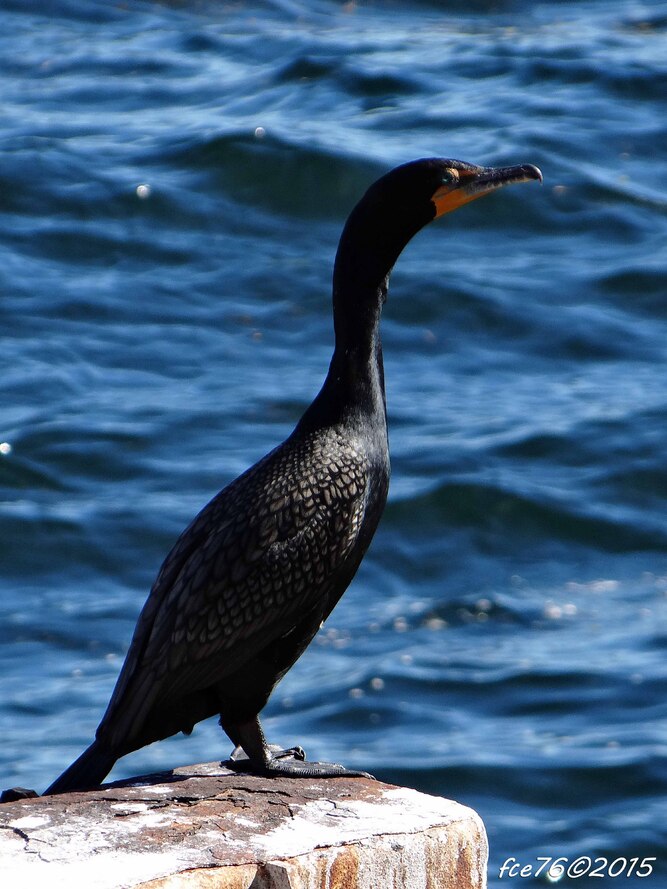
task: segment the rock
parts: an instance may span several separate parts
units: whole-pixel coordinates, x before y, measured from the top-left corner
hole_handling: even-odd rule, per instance
[[[385,887],[421,889],[485,889],[487,845],[483,822],[473,810],[448,800],[362,778],[305,779],[265,778],[237,773],[216,762],[103,786],[100,790],[13,801],[0,806],[0,885],[19,889],[77,889],[119,889],[124,886],[145,889],[374,889]]]

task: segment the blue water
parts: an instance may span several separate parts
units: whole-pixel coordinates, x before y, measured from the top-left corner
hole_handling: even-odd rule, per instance
[[[372,180],[396,163],[433,154],[492,164],[531,162],[543,168],[545,185],[523,185],[474,204],[422,231],[398,261],[383,322],[393,473],[389,507],[359,575],[311,648],[279,687],[265,713],[272,741],[303,744],[311,758],[339,759],[380,777],[474,805],[486,822],[491,845],[490,886],[541,886],[546,879],[498,878],[505,859],[536,865],[536,856],[656,857],[651,877],[606,879],[602,885],[667,886],[667,660],[667,3],[658,2],[375,2],[123,2],[5,0],[0,11],[0,299],[1,373],[0,452],[0,786],[45,787],[90,741],[114,684],[140,608],[161,560],[184,525],[217,490],[286,436],[321,384],[331,351],[330,275],[337,239],[347,213]],[[214,722],[121,760],[113,778],[227,756],[230,746]],[[558,885],[600,886],[601,880],[563,878]]]

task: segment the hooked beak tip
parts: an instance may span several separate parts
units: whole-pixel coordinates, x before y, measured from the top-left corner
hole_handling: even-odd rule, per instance
[[[543,184],[543,175],[541,171],[537,166],[531,164],[527,164],[522,166],[527,178],[536,180]]]

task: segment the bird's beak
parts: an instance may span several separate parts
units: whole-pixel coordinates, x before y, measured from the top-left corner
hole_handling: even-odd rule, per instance
[[[432,201],[436,209],[435,218],[448,213],[469,202],[507,185],[534,180],[543,181],[542,174],[538,167],[530,164],[525,164],[500,168],[480,167],[469,170],[450,170],[454,177],[453,181],[443,185],[432,195]]]

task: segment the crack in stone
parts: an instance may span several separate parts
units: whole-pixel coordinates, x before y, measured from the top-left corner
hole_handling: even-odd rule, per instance
[[[9,825],[0,825],[0,829],[12,832],[20,838],[24,843],[24,852],[33,855],[37,855],[41,860],[41,854],[39,850],[34,848],[34,844],[41,843],[49,847],[49,844],[44,840],[31,836],[25,831],[17,827]]]
[[[139,815],[140,816],[153,811],[167,808],[169,805],[169,801],[157,801],[153,800],[152,804],[147,804],[145,809],[138,809],[121,812],[113,812],[112,814],[114,818],[126,818]],[[138,801],[131,800],[133,801],[124,801],[131,805]],[[143,804],[146,801],[139,801]]]
[[[25,832],[19,828],[9,825],[0,825],[0,829],[9,831],[19,836],[27,845],[31,840],[30,836]]]

